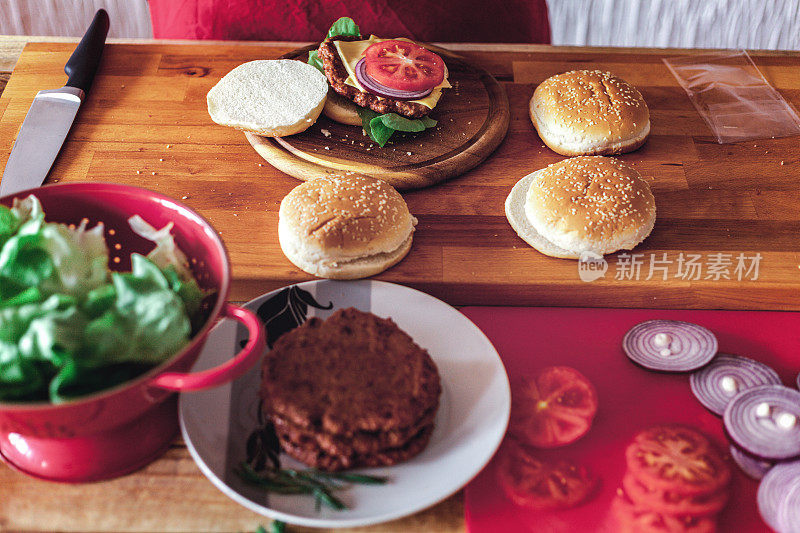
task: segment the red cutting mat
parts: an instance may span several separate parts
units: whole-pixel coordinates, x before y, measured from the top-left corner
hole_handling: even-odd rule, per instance
[[[692,395],[686,374],[665,374],[646,371],[629,362],[621,348],[622,336],[636,323],[655,318],[685,320],[705,326],[717,335],[721,352],[746,356],[768,363],[779,373],[786,385],[792,385],[800,367],[800,313],[738,311],[685,311],[616,309],[465,307],[461,311],[480,327],[498,350],[510,379],[528,375],[545,366],[558,365],[572,366],[585,375],[597,388],[599,407],[592,427],[582,439],[555,452],[585,464],[600,480],[600,488],[592,499],[577,508],[555,512],[537,512],[518,507],[506,499],[496,480],[496,460],[492,461],[466,488],[466,523],[470,533],[509,531],[563,532],[615,531],[614,523],[609,516],[609,507],[626,469],[624,449],[638,430],[663,422],[680,422],[697,428],[713,438],[723,451],[728,449],[721,419],[707,411]],[[734,474],[731,487],[731,500],[719,515],[718,532],[770,531],[760,518],[756,504],[757,482],[747,477],[731,462]]]

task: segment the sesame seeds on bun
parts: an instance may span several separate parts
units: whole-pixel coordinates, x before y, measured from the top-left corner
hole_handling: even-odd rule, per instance
[[[279,242],[284,253],[291,262],[304,271],[319,277],[338,279],[356,279],[379,273],[400,261],[410,249],[416,219],[410,214],[403,198],[392,186],[382,181],[359,175],[335,175],[320,177],[303,183],[294,188],[282,201],[279,212]]]
[[[649,110],[640,92],[630,84],[608,72],[601,71],[578,70],[555,75],[542,82],[535,90],[530,102],[530,118],[543,142],[557,153],[568,156],[583,155],[603,155],[623,153],[635,150],[643,144],[650,131]]]
[[[505,204],[507,218],[520,237],[542,253],[556,257],[577,259],[581,253],[589,251],[600,255],[609,254],[622,249],[632,249],[649,235],[654,225],[656,213],[655,201],[648,185],[634,169],[614,158],[594,156],[566,159],[528,175],[515,185]]]

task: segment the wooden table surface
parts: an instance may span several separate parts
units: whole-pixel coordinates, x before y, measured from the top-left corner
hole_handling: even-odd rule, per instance
[[[511,124],[507,138],[487,162],[462,177],[436,187],[404,194],[412,211],[420,220],[412,254],[402,263],[378,278],[421,288],[454,304],[473,303],[759,309],[800,309],[800,208],[800,145],[797,138],[773,139],[719,146],[660,58],[695,52],[673,50],[561,48],[533,45],[444,45],[493,73],[505,87],[511,104]],[[230,251],[234,275],[232,300],[245,300],[276,287],[309,278],[293,268],[280,252],[276,234],[279,200],[298,182],[265,164],[240,133],[212,124],[205,110],[205,93],[226,71],[247,60],[275,57],[306,43],[153,43],[109,45],[94,87],[48,181],[116,181],[155,189],[180,199],[206,216],[221,233]],[[607,278],[587,284],[580,280],[575,262],[546,258],[526,246],[506,224],[502,202],[513,184],[524,175],[562,158],[542,145],[527,116],[527,104],[535,85],[552,74],[578,68],[607,68],[639,87],[651,109],[652,133],[644,148],[622,157],[649,179],[656,197],[659,218],[652,236],[636,251],[644,254],[640,279],[613,279],[623,271],[618,257],[610,258]],[[0,531],[250,531],[269,521],[233,503],[210,484],[193,464],[184,445],[178,441],[165,456],[140,472],[113,481],[77,486],[39,482],[0,466]],[[0,168],[37,90],[60,87],[65,80],[62,70],[75,42],[30,42],[17,63],[24,40],[0,37],[0,91],[8,80],[0,100]],[[463,531],[463,499],[459,493],[433,508],[406,519],[370,528],[374,531]],[[800,107],[800,52],[759,52],[752,55],[766,77],[796,107]],[[676,271],[679,254],[699,254],[705,268],[698,280],[682,279]],[[749,259],[760,253],[759,274],[747,273],[739,281],[735,269],[737,255]],[[645,280],[653,258],[670,260],[665,281],[660,270]],[[729,256],[717,257],[717,275],[707,269],[715,254],[731,254],[726,280],[719,265]]]

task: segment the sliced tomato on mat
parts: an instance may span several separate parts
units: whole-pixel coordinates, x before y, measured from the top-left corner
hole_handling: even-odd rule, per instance
[[[380,84],[393,89],[411,92],[424,91],[437,86],[443,81],[445,72],[444,62],[440,56],[415,43],[399,40],[387,40],[370,45],[365,51],[365,66],[366,74]]]
[[[715,446],[702,434],[696,430],[682,425],[666,425],[650,428],[639,433],[626,450],[626,458],[629,471],[638,480],[650,488],[674,491],[686,495],[708,494],[717,492],[728,484],[731,476],[730,467]]]
[[[556,366],[543,369],[532,378],[517,381],[512,384],[512,405],[510,427],[511,434],[522,442],[538,447],[549,448],[566,445],[578,439],[588,431],[597,410],[598,401],[595,389],[589,380],[572,367]]]
[[[498,471],[498,480],[508,498],[517,505],[534,510],[563,509],[573,507],[585,501],[593,492],[597,481],[584,466],[568,460],[542,460],[520,445],[512,444],[503,448]]]
[[[713,533],[717,530],[715,518],[710,517],[701,517],[682,515],[673,515],[659,512],[634,504],[624,494],[615,496],[611,506],[612,518],[616,522],[615,533]]]
[[[694,495],[687,495],[674,491],[650,488],[640,481],[634,478],[629,471],[623,479],[622,484],[631,501],[643,508],[648,508],[658,513],[674,515],[699,517],[712,515],[717,513],[724,507],[728,500],[728,491],[724,489],[713,493]]]

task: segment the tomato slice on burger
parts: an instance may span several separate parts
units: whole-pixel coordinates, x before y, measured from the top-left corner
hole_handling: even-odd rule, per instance
[[[541,460],[519,445],[513,444],[504,449],[498,472],[498,480],[508,498],[517,505],[534,510],[561,509],[572,507],[582,503],[592,493],[597,480],[583,466],[568,460],[559,460],[551,461]]]
[[[545,368],[532,378],[525,379],[514,383],[512,393],[512,408],[510,430],[513,435],[523,442],[537,447],[548,448],[562,446],[573,442],[585,434],[589,429],[597,410],[598,401],[596,392],[591,382],[576,370],[569,367],[557,366]]]
[[[428,90],[440,84],[444,78],[445,69],[444,62],[440,56],[414,43],[400,40],[389,40],[372,44],[365,51],[365,69],[368,76],[383,86],[402,91],[415,92]]]
[[[626,459],[630,473],[641,482],[651,488],[674,491],[685,495],[708,494],[718,491],[728,484],[731,474],[729,466],[714,445],[701,433],[689,427],[678,425],[668,425],[651,428],[640,432],[626,450]]]

